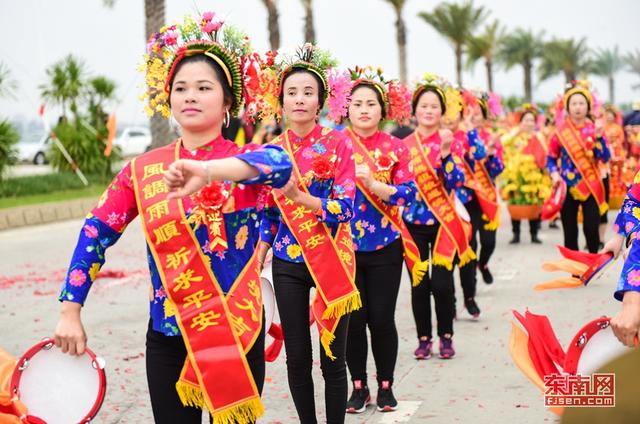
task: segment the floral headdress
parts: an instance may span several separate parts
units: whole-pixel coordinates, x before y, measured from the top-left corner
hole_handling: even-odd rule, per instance
[[[386,80],[383,75],[383,70],[380,68],[375,69],[371,67],[362,68],[357,66],[353,69],[349,69],[352,82],[352,86],[351,91],[361,85],[366,85],[371,87],[380,93],[383,103],[383,109],[385,110],[387,119],[397,122],[402,125],[408,123],[411,117],[411,90],[405,85],[396,80]]]
[[[520,122],[523,116],[527,113],[531,113],[534,115],[534,119],[538,119],[537,118],[540,113],[539,109],[535,103],[525,103],[516,111],[515,116],[516,122]]]
[[[329,52],[318,48],[309,42],[296,50],[295,55],[281,55],[281,59],[274,64],[277,73],[276,98],[281,97],[284,81],[288,74],[297,69],[304,69],[318,76],[323,86],[324,96],[320,100],[323,107],[326,101],[329,108],[327,118],[338,123],[347,113],[351,87],[351,80],[348,72],[335,69],[337,62]]]
[[[477,102],[486,117],[496,117],[502,114],[503,108],[502,110],[501,97],[494,92],[490,92],[479,90],[475,90],[474,95],[476,96]]]
[[[436,91],[441,98],[445,106],[445,109],[442,116],[453,121],[458,118],[462,109],[462,97],[458,89],[457,89],[447,80],[442,77],[432,73],[425,73],[422,78],[417,84],[412,97],[412,104],[415,103],[422,93],[428,89],[432,89]]]
[[[587,80],[573,80],[566,85],[565,88],[563,100],[564,108],[568,111],[569,100],[572,95],[577,94],[582,94],[586,99],[588,103],[590,108],[592,109],[594,105],[591,83]]]
[[[143,64],[140,66],[140,70],[146,73],[146,82],[147,90],[141,97],[142,101],[148,100],[145,110],[150,116],[156,113],[160,113],[167,118],[170,114],[168,101],[170,89],[169,85],[178,64],[183,58],[200,54],[205,55],[215,61],[224,72],[226,79],[232,90],[234,100],[230,113],[236,115],[242,104],[243,94],[243,82],[242,63],[251,50],[250,44],[247,36],[235,27],[227,25],[212,12],[206,12],[197,17],[189,15],[185,16],[183,22],[163,27],[149,38]]]
[[[555,106],[556,113],[555,117],[557,125],[562,125],[564,122],[565,114],[568,110],[569,100],[572,95],[577,94],[582,94],[586,99],[592,114],[598,117],[602,103],[598,96],[597,91],[593,89],[589,80],[574,80],[569,83],[566,86],[563,94],[557,96]]]

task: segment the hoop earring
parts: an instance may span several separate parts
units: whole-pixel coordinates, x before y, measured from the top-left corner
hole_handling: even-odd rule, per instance
[[[230,115],[229,110],[226,110],[225,119],[224,117],[223,123],[226,129],[227,127],[228,129],[230,122]]]

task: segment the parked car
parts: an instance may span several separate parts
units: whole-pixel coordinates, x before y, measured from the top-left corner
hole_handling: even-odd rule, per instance
[[[38,165],[42,165],[47,163],[46,152],[48,151],[51,144],[51,139],[49,134],[43,134],[33,133],[24,135],[16,145],[18,160],[22,162],[29,162]]]
[[[125,127],[122,131],[116,138],[114,142],[114,145],[120,148],[122,155],[126,157],[136,156],[148,151],[151,145],[151,133],[149,127],[138,126],[134,127]]]

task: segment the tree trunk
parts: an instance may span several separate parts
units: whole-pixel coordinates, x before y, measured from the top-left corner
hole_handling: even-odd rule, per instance
[[[568,85],[572,81],[576,80],[576,76],[574,71],[572,70],[564,70],[566,82]]]
[[[397,42],[399,62],[399,68],[400,80],[403,84],[407,82],[407,64],[406,41],[406,26],[402,17],[402,8],[396,8],[396,18]]]
[[[305,11],[305,24],[304,33],[305,41],[310,43],[315,44],[316,40],[314,23],[313,18],[313,0],[303,0],[303,4]]]
[[[493,78],[492,65],[492,61],[489,59],[485,59],[485,63],[487,74],[487,84],[488,90],[489,92],[493,92]]]
[[[263,0],[268,12],[268,29],[269,33],[270,49],[273,51],[277,51],[280,46],[280,35],[278,19],[279,19],[277,5],[276,0]]]
[[[528,103],[532,102],[532,64],[527,61],[523,64],[524,76],[524,90],[525,98]]]
[[[612,104],[616,103],[615,102],[615,83],[613,75],[609,75],[608,77],[609,93],[609,102]]]
[[[456,45],[455,48],[456,68],[456,72],[457,84],[461,87],[463,86],[462,79],[462,45]]]
[[[165,23],[165,4],[164,0],[145,0],[145,42],[154,33],[158,31]],[[152,140],[151,148],[157,148],[169,144],[172,140],[172,133],[167,119],[158,114],[154,114],[150,119],[150,125]]]

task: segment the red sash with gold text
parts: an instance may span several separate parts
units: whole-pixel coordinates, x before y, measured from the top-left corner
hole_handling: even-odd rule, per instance
[[[581,181],[574,187],[584,200],[591,195],[593,195],[598,205],[601,215],[608,210],[608,205],[606,201],[604,186],[598,168],[592,159],[588,156],[588,152],[583,144],[582,139],[578,131],[569,120],[564,127],[556,132],[558,139],[571,159],[576,168],[582,177]]]
[[[404,251],[405,259],[412,275],[412,285],[417,287],[428,270],[428,261],[421,261],[419,250],[407,228],[400,212],[400,208],[387,204],[363,185],[360,180],[357,180],[357,186],[366,198],[400,233]],[[368,150],[362,143],[359,137],[349,128],[348,132],[351,138],[354,142],[354,155],[356,164],[365,163],[373,172],[377,167],[375,161]]]
[[[455,193],[448,194],[442,182],[438,177],[427,156],[415,132],[413,136],[406,139],[411,152],[418,191],[440,224],[433,252],[433,264],[443,266],[450,270],[452,269],[454,260],[457,252],[459,259],[459,266],[462,266],[471,260],[475,259],[475,254],[469,243],[470,230],[465,228],[465,224],[455,210],[453,197]]]
[[[149,152],[133,160],[131,168],[137,204],[146,239],[181,332],[188,355],[176,388],[183,404],[207,408],[216,423],[252,423],[265,412],[257,388],[245,356],[262,329],[262,297],[256,252],[238,277],[226,297],[212,272],[209,258],[203,253],[193,230],[188,224],[182,200],[166,200],[167,188],[162,180],[164,172],[172,162],[178,159],[181,141]]]
[[[463,170],[465,178],[464,186],[474,191],[481,209],[488,222],[484,225],[486,229],[497,229],[499,222],[499,207],[495,190],[488,175],[484,166],[481,161],[476,161],[475,166],[476,172],[473,171],[467,161],[463,159]],[[489,187],[488,190],[486,185],[487,181],[488,178]],[[483,171],[478,172],[478,168],[482,168]],[[480,179],[478,176],[480,173]]]
[[[335,339],[334,332],[340,318],[349,312],[359,309],[362,305],[360,295],[354,284],[355,274],[355,257],[350,226],[348,222],[339,224],[335,239],[327,225],[319,221],[317,215],[303,206],[295,203],[279,192],[274,192],[274,199],[281,212],[282,218],[298,242],[305,262],[316,285],[316,295],[312,304],[312,312],[319,329],[321,343],[328,357],[335,359],[330,349],[330,344]],[[287,132],[282,136],[284,146],[291,158],[299,181],[303,181],[291,147]],[[299,188],[308,194],[306,184]]]

